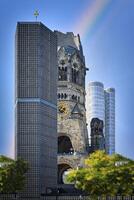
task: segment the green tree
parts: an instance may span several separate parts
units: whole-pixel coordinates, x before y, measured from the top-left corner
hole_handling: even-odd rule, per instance
[[[0,155],[0,163],[9,163],[13,162],[13,159],[10,158],[3,155]]]
[[[16,161],[11,159],[4,156],[0,156],[0,192],[3,193],[14,193],[20,191],[24,188],[25,182],[25,174],[28,170],[28,163],[21,159],[16,160]]]
[[[79,189],[81,189],[91,195],[95,196],[104,195],[104,196],[109,195],[114,195],[118,194],[125,195],[129,195],[133,193],[134,191],[134,161],[124,157],[118,154],[108,155],[103,151],[97,151],[93,153],[89,156],[89,157],[85,159],[85,167],[77,170],[75,169],[70,171],[68,175],[67,180],[75,183],[75,187]]]

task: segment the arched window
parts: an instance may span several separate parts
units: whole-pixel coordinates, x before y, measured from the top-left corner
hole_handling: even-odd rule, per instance
[[[67,94],[65,92],[64,97],[65,100],[67,98]]]
[[[76,83],[76,70],[72,68],[72,82]]]
[[[72,99],[76,101],[79,99],[77,99],[78,97],[74,95],[73,96],[72,94]]]
[[[73,68],[72,69],[72,82],[77,83],[78,85],[79,81],[79,71]]]
[[[58,93],[58,99],[60,99],[60,93]]]
[[[68,171],[72,168],[67,164],[59,164],[58,167],[58,184],[71,184],[67,182],[66,177],[68,173]]]
[[[66,136],[61,136],[59,137],[58,138],[58,153],[68,154],[72,154],[74,152],[72,144],[70,138]]]
[[[59,67],[58,70],[59,70],[58,73],[58,80],[61,81],[67,81],[67,67]]]
[[[60,93],[62,94],[58,93],[57,97],[58,95],[58,99],[66,99],[68,95],[65,93]]]
[[[62,92],[61,97],[62,100],[64,96]]]

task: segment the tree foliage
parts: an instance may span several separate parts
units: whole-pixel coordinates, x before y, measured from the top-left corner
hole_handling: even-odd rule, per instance
[[[4,156],[0,156],[0,192],[3,193],[14,193],[18,191],[22,190],[25,184],[25,173],[27,172],[28,168],[28,163],[21,159],[16,160],[16,161],[11,159]]]
[[[97,151],[93,153],[89,156],[89,157],[85,159],[85,166],[86,167],[75,170],[71,170],[67,177],[68,181],[76,183],[75,184],[76,188],[81,189],[91,195],[114,195],[118,194],[123,195],[131,195],[134,191],[134,161],[124,157],[118,154],[108,155],[103,151]]]
[[[13,162],[13,159],[10,158],[3,155],[0,155],[0,163],[4,163]]]

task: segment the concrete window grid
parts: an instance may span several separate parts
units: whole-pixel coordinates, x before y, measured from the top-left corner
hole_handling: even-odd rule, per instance
[[[55,104],[57,98],[52,98],[56,93],[56,87],[51,96],[53,86],[55,85],[56,79],[53,82],[52,79],[56,74],[56,67],[54,72],[53,70],[54,75],[50,77],[50,73],[49,69],[53,67],[56,60],[56,56],[55,55],[52,62],[50,62],[51,57],[50,55],[52,52],[56,54],[56,42],[55,43],[55,48],[52,44],[51,47],[52,49],[54,47],[55,50],[51,50],[49,55],[46,55],[47,50],[46,45],[50,46],[52,42],[51,36],[56,41],[56,40],[55,37],[49,35],[49,30],[41,25],[37,23],[38,24],[23,24],[19,25],[17,37],[16,36],[17,41],[21,41],[16,45],[17,49],[17,74],[16,81],[17,85],[17,89],[16,98],[27,98],[32,97],[36,98],[37,97],[50,101]],[[41,148],[40,146],[41,142],[38,136],[37,140],[37,136],[45,134],[45,125],[43,122],[43,128],[41,125],[40,120],[42,117],[52,122],[49,122],[51,127],[52,123],[53,123],[53,127],[56,127],[56,110],[49,107],[48,110],[53,110],[49,112],[48,111],[48,115],[44,117],[45,113],[46,107],[41,104],[43,103],[21,103],[17,102],[16,110],[17,124],[18,140],[17,142],[18,148],[21,142],[21,147],[17,149],[18,155],[26,157],[32,165],[32,169],[36,169],[34,158],[36,158],[39,162],[40,158],[40,152]],[[45,57],[43,61],[41,58],[42,65],[48,72],[48,77],[43,80],[39,76],[38,72],[40,68],[40,59],[39,50],[44,51],[40,53],[43,55],[45,50]],[[30,183],[29,179],[31,179],[33,186],[31,189],[31,191],[35,190],[37,184],[34,184],[34,180],[41,182],[40,181],[35,170],[31,178],[29,175],[27,181]],[[39,45],[40,44],[39,37],[40,39],[41,28],[44,32],[45,30],[44,34],[46,38],[46,41],[44,49],[41,49]],[[43,85],[42,89],[40,90],[40,85]],[[48,136],[49,144],[51,139]],[[45,70],[43,75],[47,74]],[[32,185],[28,185],[29,189]],[[53,135],[56,133],[52,131]],[[39,183],[37,191],[38,191],[39,187]],[[47,181],[48,178],[46,174]],[[45,86],[48,84],[48,87]],[[49,150],[51,150],[49,146]],[[44,156],[43,161],[44,163]]]

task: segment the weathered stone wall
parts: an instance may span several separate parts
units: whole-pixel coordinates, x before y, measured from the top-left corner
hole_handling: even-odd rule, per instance
[[[59,154],[58,157],[58,165],[63,166],[61,165],[69,166],[72,168],[82,167],[85,156],[87,156],[88,137],[86,120],[85,99],[85,80],[86,70],[85,61],[79,35],[76,36],[72,33],[66,33],[66,34],[56,31],[57,36],[58,40],[58,66],[59,74],[58,89],[57,93],[58,97],[58,137],[63,136],[67,136],[70,140],[72,144],[73,150],[72,152]],[[63,173],[63,170],[61,168],[59,174]]]

